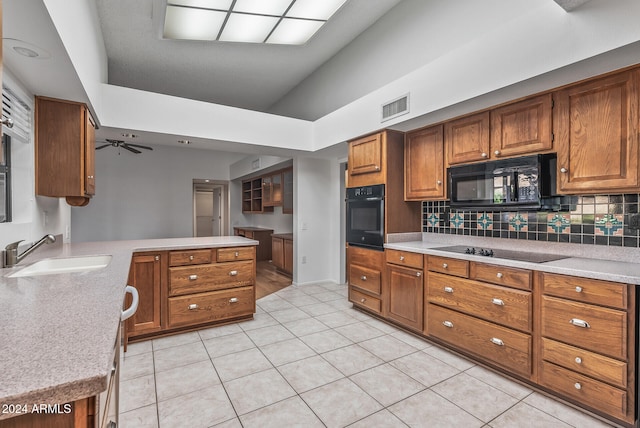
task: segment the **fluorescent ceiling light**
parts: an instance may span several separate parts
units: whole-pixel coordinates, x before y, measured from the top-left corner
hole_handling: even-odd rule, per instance
[[[224,12],[209,10],[176,7],[168,5],[166,10],[164,31],[163,35],[165,38],[195,40],[216,40],[226,16]]]
[[[167,0],[164,34],[164,38],[254,43],[287,44],[297,45],[306,43],[347,0],[179,0]]]
[[[266,43],[275,44],[285,44],[298,45],[306,43],[310,37],[317,32],[324,23],[323,21],[318,21],[294,19],[285,18],[280,23],[268,39]]]
[[[221,41],[262,43],[266,38],[277,23],[278,18],[258,15],[232,13],[229,18],[219,39]]]

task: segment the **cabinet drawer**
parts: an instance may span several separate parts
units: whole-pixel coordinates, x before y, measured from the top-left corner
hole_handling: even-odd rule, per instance
[[[254,287],[250,286],[227,290],[218,291],[171,298],[168,299],[169,325],[175,327],[234,318],[253,314],[254,310]]]
[[[478,355],[489,361],[523,376],[528,378],[531,374],[531,335],[518,332],[466,315],[430,304],[427,309],[427,327],[429,335],[449,343],[455,347]]]
[[[384,251],[380,251],[358,247],[349,246],[347,251],[348,253],[348,264],[354,264],[376,270],[380,271],[383,267],[385,262],[384,255]]]
[[[467,278],[469,277],[469,262],[465,260],[455,259],[444,257],[428,255],[427,260],[428,270]]]
[[[219,262],[225,262],[241,260],[253,260],[255,256],[255,247],[250,246],[247,247],[221,248],[217,249],[217,256],[216,260]]]
[[[551,297],[543,296],[541,312],[542,326],[541,332],[543,336],[623,360],[627,360],[627,313],[620,311]]]
[[[542,358],[547,361],[582,374],[589,376],[621,388],[626,388],[627,382],[627,364],[623,362],[588,351],[568,345],[546,338],[542,338]]]
[[[532,271],[524,269],[520,269],[481,263],[471,262],[470,269],[470,278],[495,284],[527,290],[531,290],[532,275]]]
[[[423,261],[424,257],[422,254],[403,251],[387,249],[385,252],[386,260],[387,263],[391,263],[399,265],[421,269],[423,268]]]
[[[355,305],[363,307],[377,313],[381,313],[381,301],[376,298],[360,292],[350,287],[349,290],[349,300]]]
[[[543,360],[539,378],[540,384],[575,400],[582,404],[604,412],[612,416],[623,419],[626,415],[627,395],[625,391],[619,389],[582,375],[544,361]]]
[[[381,272],[378,270],[371,269],[357,265],[351,264],[349,267],[349,284],[351,285],[378,295],[381,293]]]
[[[169,252],[169,266],[180,266],[200,264],[206,264],[211,263],[212,259],[212,250],[208,249],[204,249],[202,250],[174,251]]]
[[[209,291],[220,289],[253,285],[255,280],[254,273],[255,272],[254,261],[246,261],[232,262],[193,266],[182,266],[169,268],[169,295],[172,296]]]
[[[578,301],[623,309],[627,309],[627,286],[624,284],[592,279],[574,277],[554,274],[543,273],[543,293],[549,295],[566,298]]]
[[[444,306],[500,324],[523,331],[530,332],[532,327],[531,318],[531,310],[532,298],[530,292],[523,291],[435,273],[429,271],[427,279],[427,301]]]

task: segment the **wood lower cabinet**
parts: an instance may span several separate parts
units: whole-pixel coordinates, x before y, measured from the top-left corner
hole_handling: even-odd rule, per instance
[[[271,235],[275,232],[271,229],[258,227],[234,227],[234,234],[237,236],[241,236],[258,241],[259,243],[256,249],[256,261],[267,261],[272,259],[272,248]]]
[[[444,157],[443,125],[438,125],[406,134],[404,147],[405,163],[404,198],[408,201],[436,199],[444,199],[446,195]]]
[[[385,250],[386,268],[386,279],[384,283],[385,309],[386,317],[391,320],[413,330],[422,331],[423,321],[423,255],[395,250]]]
[[[291,276],[293,272],[293,234],[274,234],[272,237],[272,263],[276,268],[278,272]]]
[[[556,103],[554,111],[554,130],[558,152],[558,189],[564,193],[595,193],[637,190],[639,185],[639,165],[640,81],[640,70],[637,69],[616,74],[603,78],[572,86],[557,92],[554,96]]]
[[[253,317],[255,310],[255,299],[256,251],[254,245],[240,247],[204,248],[142,253],[137,253],[133,255],[129,278],[130,284],[137,288],[140,296],[138,310],[126,323],[125,343],[131,340],[138,340],[228,321]]]
[[[384,263],[384,252],[360,247],[349,246],[347,249],[347,278],[349,286],[349,300],[357,307],[373,312],[378,315],[385,315],[383,304],[383,283],[385,279],[383,275]]]

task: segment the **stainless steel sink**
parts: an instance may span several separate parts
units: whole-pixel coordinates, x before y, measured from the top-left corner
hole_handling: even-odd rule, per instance
[[[35,276],[56,274],[93,271],[105,268],[110,262],[113,256],[109,255],[98,255],[94,256],[86,256],[62,258],[51,258],[42,260],[27,266],[7,276],[9,277],[16,277]]]

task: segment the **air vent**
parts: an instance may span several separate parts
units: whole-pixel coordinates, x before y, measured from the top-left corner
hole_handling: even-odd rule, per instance
[[[22,138],[24,141],[29,142],[31,126],[31,109],[28,104],[18,97],[11,89],[4,85],[2,86],[2,118],[4,119],[9,118],[13,120],[13,128],[3,128],[3,132]]]
[[[409,112],[409,93],[401,97],[382,105],[382,118],[381,122],[383,122],[405,114]]]

